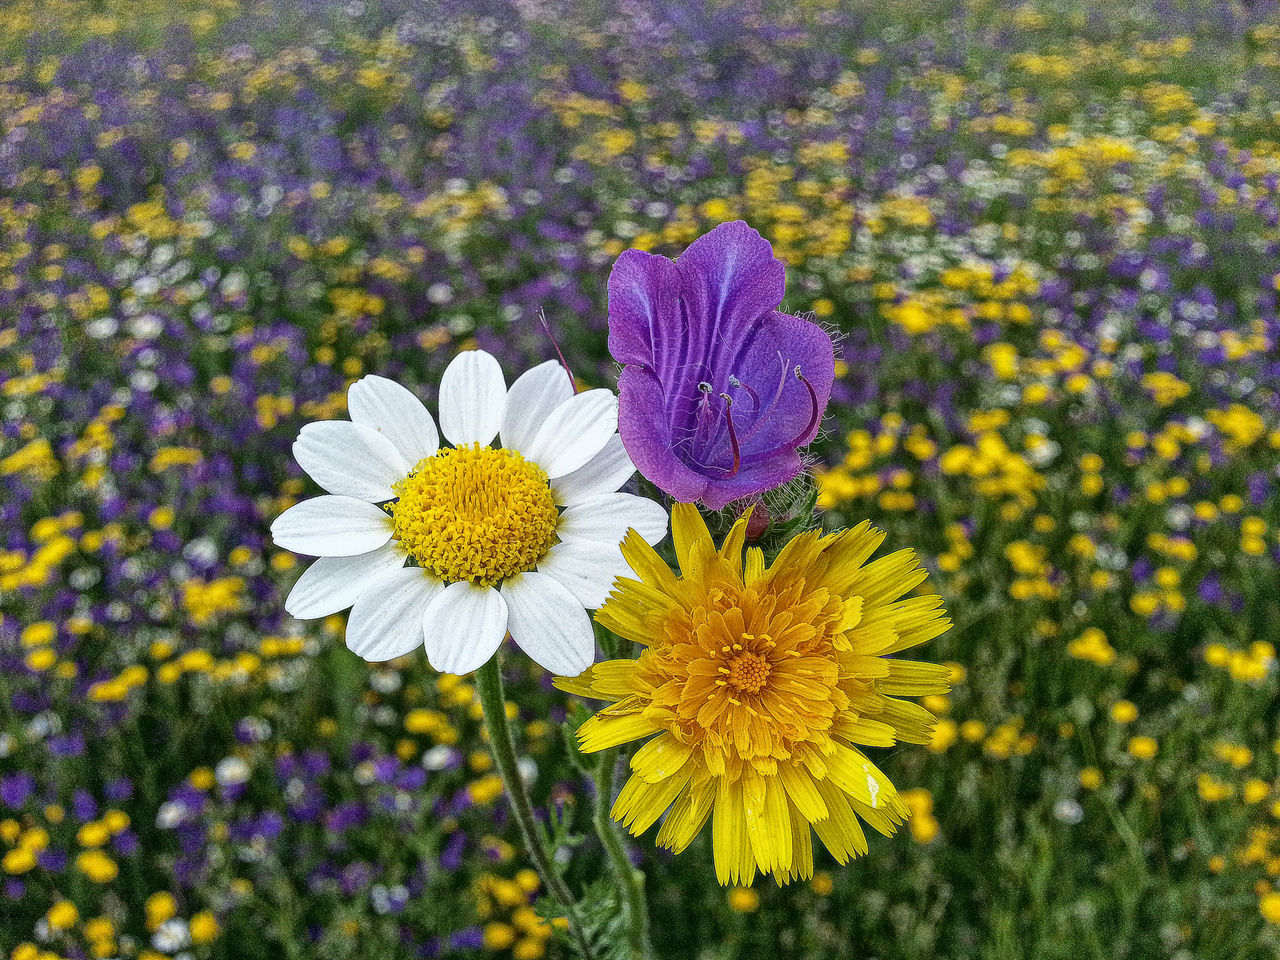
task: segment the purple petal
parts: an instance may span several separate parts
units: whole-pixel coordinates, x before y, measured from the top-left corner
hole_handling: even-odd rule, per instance
[[[635,250],[620,255],[609,280],[610,350],[626,367],[620,379],[619,430],[624,446],[640,472],[674,498],[688,503],[700,499],[713,509],[774,487],[798,475],[803,465],[795,449],[813,440],[830,396],[834,374],[834,350],[830,337],[815,323],[777,311],[784,292],[785,272],[766,240],[744,222],[724,223],[694,242],[676,262]]]
[[[773,489],[795,478],[803,470],[803,461],[795,449],[779,452],[772,457],[748,461],[744,459],[742,468],[734,477],[724,480],[710,480],[701,498],[709,510],[722,510],[728,503]]]
[[[679,308],[680,276],[675,264],[666,258],[637,250],[627,250],[621,254],[612,269],[608,282],[609,350],[616,361],[623,364],[636,364],[658,370],[659,364],[656,354],[663,346],[678,347],[679,341],[684,339]]]
[[[834,345],[830,335],[815,322],[779,312],[773,315],[775,336],[782,342],[790,345],[790,360],[793,365],[798,366],[814,391],[817,400],[819,415],[813,426],[799,441],[798,446],[804,446],[810,443],[818,433],[822,417],[825,412],[830,399],[835,373]]]
[[[673,440],[663,409],[665,396],[663,386],[653,374],[639,366],[627,366],[619,377],[619,433],[626,451],[640,473],[669,495],[681,502],[694,502],[700,498],[708,483],[707,479],[685,465],[672,451]]]
[[[785,267],[773,255],[771,245],[753,228],[741,221],[721,224],[693,242],[679,258],[677,264],[682,279],[686,315],[694,319],[694,336],[688,352],[691,357],[707,361],[710,369],[718,373],[723,365],[733,365],[736,355],[746,346],[757,323],[780,305],[785,291]]]
[[[764,453],[780,446],[800,447],[808,444],[816,434],[829,399],[834,375],[834,348],[829,335],[814,322],[775,311],[764,325],[751,351],[743,357],[744,365],[736,374],[740,382],[753,389],[761,401],[760,417],[754,416],[751,399],[737,390],[729,390],[735,397],[735,413],[739,439],[744,455]],[[794,375],[797,367],[813,389],[813,393]]]

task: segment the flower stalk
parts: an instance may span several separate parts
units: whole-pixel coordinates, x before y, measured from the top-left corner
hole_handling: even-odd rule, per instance
[[[609,860],[610,867],[618,887],[625,914],[628,943],[628,956],[633,960],[648,960],[653,955],[649,937],[649,920],[642,873],[631,864],[619,827],[610,816],[619,750],[613,747],[602,754],[595,778],[596,796],[593,823]]]
[[[584,960],[596,960],[596,954],[583,931],[577,902],[554,866],[551,852],[535,819],[531,802],[518,768],[513,738],[507,717],[498,655],[494,655],[475,672],[475,681],[492,752],[527,850],[546,889],[565,910],[571,936],[579,953]]]

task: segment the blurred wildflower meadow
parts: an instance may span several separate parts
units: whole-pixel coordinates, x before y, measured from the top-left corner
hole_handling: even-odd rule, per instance
[[[0,15],[0,950],[7,959],[562,957],[491,763],[471,681],[431,671],[422,655],[371,667],[344,648],[342,616],[303,624],[282,611],[300,564],[266,536],[271,519],[312,491],[288,452],[302,422],[345,416],[346,385],[367,372],[396,378],[429,401],[456,351],[480,345],[512,375],[554,355],[549,329],[583,383],[613,387],[618,369],[606,351],[605,279],[628,247],[674,256],[718,222],[743,219],[761,231],[787,266],[787,311],[813,317],[841,338],[832,402],[811,455],[825,525],[879,524],[890,548],[916,546],[957,625],[927,649],[952,669],[953,693],[924,701],[941,718],[930,745],[877,752],[913,813],[907,829],[844,868],[820,854],[812,882],[721,889],[705,835],[676,860],[639,837],[658,955],[667,958],[1247,958],[1280,956],[1280,740],[1276,646],[1280,639],[1280,15],[1274,2],[733,2],[577,3],[566,0],[8,0]],[[503,664],[529,789],[576,852],[569,879],[580,888],[604,867],[597,841],[583,838],[590,805],[560,727],[571,699],[510,648]]]

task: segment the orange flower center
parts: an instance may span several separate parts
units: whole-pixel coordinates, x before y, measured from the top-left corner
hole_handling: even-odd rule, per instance
[[[771,665],[763,656],[753,653],[742,653],[730,660],[728,668],[720,668],[727,676],[728,683],[738,689],[748,693],[757,693],[765,684],[771,672]]]
[[[651,645],[640,657],[640,670],[655,692],[647,715],[682,741],[699,746],[714,773],[729,768],[733,777],[744,762],[762,771],[776,770],[776,763],[826,750],[835,716],[848,708],[848,694],[841,687],[840,669],[832,642],[839,625],[842,602],[823,587],[806,586],[803,580],[757,588],[718,582],[699,605],[672,611],[661,627],[665,642]]]

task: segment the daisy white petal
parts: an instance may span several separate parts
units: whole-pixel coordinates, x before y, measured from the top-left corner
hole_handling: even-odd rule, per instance
[[[346,496],[321,496],[298,503],[277,517],[270,528],[276,546],[301,554],[324,557],[344,557],[367,553],[381,547],[391,539],[393,530],[391,518],[372,503]]]
[[[301,467],[328,493],[375,502],[390,500],[395,496],[391,486],[409,473],[410,465],[390,440],[370,427],[347,421],[322,421],[305,424],[293,446],[294,456]]]
[[[410,652],[423,643],[423,614],[433,598],[443,591],[443,585],[421,568],[410,567],[386,573],[372,582],[357,599],[348,618],[345,640],[349,649],[367,661],[376,662],[391,660]]]
[[[507,631],[508,609],[504,598],[494,588],[477,586],[466,580],[450,584],[433,598],[422,618],[425,631],[427,656],[432,667],[441,672],[461,675],[474,671],[494,655]]]
[[[634,475],[635,468],[618,435],[614,434],[597,454],[583,466],[555,480],[552,484],[553,493],[558,504],[569,505],[583,499],[601,494],[615,492]]]
[[[596,540],[569,540],[556,544],[538,564],[538,571],[555,579],[567,589],[585,609],[598,609],[606,600],[618,577],[630,575],[631,571],[618,545]]]
[[[348,392],[348,409],[352,421],[375,429],[392,442],[410,466],[435,453],[439,447],[439,438],[435,423],[423,403],[410,391],[394,381],[374,375],[369,375],[353,383]]]
[[[566,586],[553,577],[543,573],[529,572],[508,579],[502,586],[502,593],[510,613],[508,626],[514,642],[539,665],[558,675],[577,676],[590,666],[594,658],[594,633],[587,613]]]
[[[609,390],[597,389],[578,394],[565,401],[553,410],[539,429],[533,440],[521,453],[544,468],[552,480],[581,468],[601,451],[617,429],[617,399]]]
[[[656,544],[666,536],[668,518],[664,508],[652,500],[624,493],[609,493],[576,502],[562,514],[557,525],[557,535],[563,539],[584,539],[602,541],[617,545],[623,539],[628,529],[635,528],[649,544]]]
[[[461,352],[443,372],[439,394],[439,417],[441,432],[454,445],[476,443],[487,446],[497,434],[502,421],[506,403],[506,386],[498,361],[489,353],[479,350]]]
[[[324,617],[350,607],[370,584],[388,572],[404,566],[405,552],[395,543],[389,543],[372,552],[349,557],[320,557],[296,581],[285,602],[285,610],[297,619],[312,619]]]
[[[557,407],[574,395],[573,387],[565,370],[557,360],[545,362],[523,373],[512,385],[508,393],[500,432],[503,447],[510,449],[523,450],[530,445],[542,424]]]

